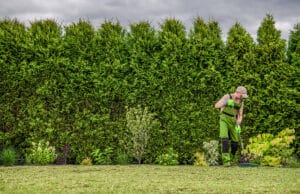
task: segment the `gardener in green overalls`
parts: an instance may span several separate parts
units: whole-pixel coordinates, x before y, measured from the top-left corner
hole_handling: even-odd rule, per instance
[[[231,166],[232,159],[236,152],[238,148],[239,137],[239,133],[242,131],[240,126],[242,121],[243,111],[243,104],[242,99],[248,97],[246,88],[242,86],[239,86],[234,93],[224,95],[215,105],[215,108],[221,109],[220,120],[220,136],[222,144],[222,161],[224,166]],[[231,156],[229,152],[231,147]]]

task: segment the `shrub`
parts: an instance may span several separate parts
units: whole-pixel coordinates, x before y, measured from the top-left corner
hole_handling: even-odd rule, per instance
[[[55,149],[54,147],[50,146],[48,141],[46,142],[42,140],[37,143],[33,142],[32,141],[32,146],[28,154],[26,154],[26,163],[29,164],[37,164],[44,165],[49,164],[54,162],[56,158]]]
[[[290,156],[292,157],[287,158],[286,163],[287,161],[287,167],[294,168],[300,168],[300,163],[295,156]]]
[[[208,164],[205,159],[205,154],[201,152],[196,152],[194,155],[195,159],[194,164],[196,166],[208,166]]]
[[[15,164],[16,160],[16,153],[14,148],[10,147],[6,148],[4,148],[0,156],[0,157],[2,161],[3,165],[7,166],[11,166]]]
[[[214,140],[209,141],[211,142],[203,142],[203,148],[205,151],[205,158],[208,163],[213,166],[214,165],[218,165],[218,161],[220,154],[218,150],[219,150],[218,147],[218,141]]]
[[[100,164],[105,165],[114,163],[113,162],[112,158],[113,156],[113,149],[110,147],[106,147],[104,151],[102,151],[99,149],[94,150],[92,153],[92,158],[95,163],[96,164]]]
[[[177,165],[179,164],[178,159],[178,153],[174,150],[172,149],[174,148],[168,148],[167,151],[167,153],[163,154],[156,158],[156,162],[160,165]]]
[[[117,155],[116,162],[118,164],[126,164],[130,163],[131,159],[129,155],[125,152],[123,152],[119,151]]]
[[[242,151],[242,154],[245,155],[250,162],[255,162],[265,166],[288,166],[288,159],[292,156],[294,149],[290,147],[295,138],[295,130],[291,129],[286,129],[279,132],[276,136],[267,133],[256,136],[249,139],[250,144],[247,145],[246,149]]]
[[[85,157],[87,158],[84,158],[80,164],[83,165],[88,165],[88,166],[92,165],[92,159],[89,157]]]

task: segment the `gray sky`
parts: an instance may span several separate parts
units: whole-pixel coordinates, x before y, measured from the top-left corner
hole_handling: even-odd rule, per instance
[[[155,28],[167,18],[174,18],[180,20],[185,26],[188,31],[192,25],[193,19],[198,16],[207,21],[214,19],[218,22],[222,30],[223,39],[227,37],[227,32],[235,22],[239,22],[252,36],[256,41],[256,33],[265,15],[269,13],[273,15],[276,23],[276,28],[282,32],[282,38],[288,39],[289,33],[293,28],[296,23],[300,23],[300,0],[0,0],[0,18],[8,17],[9,18],[15,18],[27,24],[32,21],[42,19],[54,19],[62,25],[67,25],[71,23],[76,22],[81,18],[91,21],[93,25],[97,28],[106,20],[118,20],[123,27],[127,28],[129,24],[144,21],[149,21]]]

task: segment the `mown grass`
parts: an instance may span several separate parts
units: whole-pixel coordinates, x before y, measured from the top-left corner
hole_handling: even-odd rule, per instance
[[[0,193],[100,193],[300,193],[300,168],[268,168],[264,167],[252,168],[230,167],[231,168],[217,167],[175,166],[139,165],[113,166],[90,166],[69,165],[65,166],[26,166],[0,167]]]

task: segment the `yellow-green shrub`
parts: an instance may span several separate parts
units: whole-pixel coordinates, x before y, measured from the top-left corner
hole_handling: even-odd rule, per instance
[[[291,145],[295,139],[295,130],[286,128],[280,132],[275,136],[271,134],[267,133],[258,135],[249,139],[249,143],[246,148],[241,153],[247,155],[250,162],[255,162],[265,166],[279,166],[286,165],[288,159],[292,156],[294,149]]]

